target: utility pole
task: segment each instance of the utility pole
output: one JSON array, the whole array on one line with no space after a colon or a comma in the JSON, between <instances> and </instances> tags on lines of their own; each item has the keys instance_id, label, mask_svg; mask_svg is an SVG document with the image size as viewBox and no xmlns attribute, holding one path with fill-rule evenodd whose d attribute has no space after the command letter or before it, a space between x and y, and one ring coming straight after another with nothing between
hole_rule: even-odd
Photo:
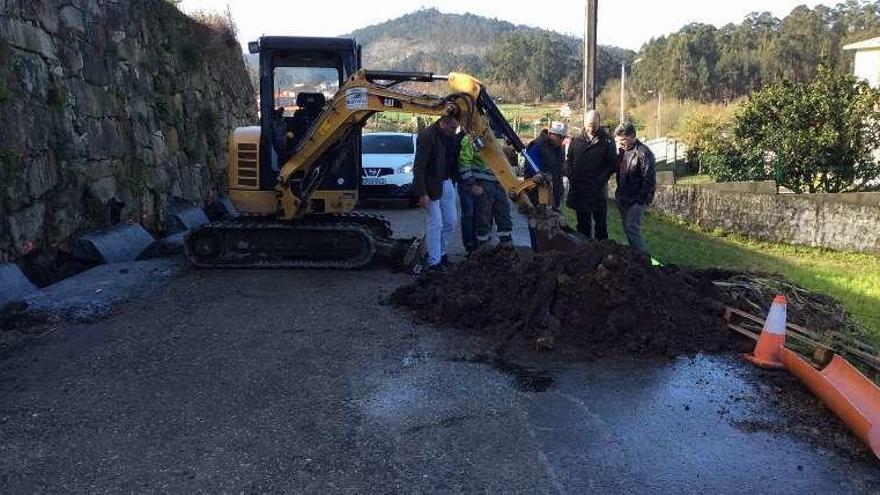
<instances>
[{"instance_id":1,"label":"utility pole","mask_svg":"<svg viewBox=\"0 0 880 495\"><path fill-rule=\"evenodd\" d=\"M626 69L627 65L633 66L639 63L644 59L639 58L628 64L624 61L621 62L621 80L620 103L620 123L625 122L626 118L626 114L625 110L626 106Z\"/></svg>"},{"instance_id":2,"label":"utility pole","mask_svg":"<svg viewBox=\"0 0 880 495\"><path fill-rule=\"evenodd\" d=\"M597 26L598 0L586 0L586 8L584 38L584 67L583 86L584 120L586 123L586 115L588 111L595 108L595 77L597 50Z\"/></svg>"},{"instance_id":3,"label":"utility pole","mask_svg":"<svg viewBox=\"0 0 880 495\"><path fill-rule=\"evenodd\" d=\"M661 138L660 137L661 121L661 109L662 95L660 90L658 88L657 93L657 118L656 129L657 139Z\"/></svg>"},{"instance_id":4,"label":"utility pole","mask_svg":"<svg viewBox=\"0 0 880 495\"><path fill-rule=\"evenodd\" d=\"M620 114L619 119L620 123L624 122L626 117L625 110L626 88L626 63L621 61L621 75L620 98Z\"/></svg>"}]
</instances>

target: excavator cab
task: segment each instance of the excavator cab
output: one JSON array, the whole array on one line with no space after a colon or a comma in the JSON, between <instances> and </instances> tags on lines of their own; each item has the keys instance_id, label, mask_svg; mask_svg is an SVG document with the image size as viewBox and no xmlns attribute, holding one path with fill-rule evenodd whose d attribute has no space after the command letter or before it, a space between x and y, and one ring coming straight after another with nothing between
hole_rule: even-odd
<instances>
[{"instance_id":1,"label":"excavator cab","mask_svg":"<svg viewBox=\"0 0 880 495\"><path fill-rule=\"evenodd\" d=\"M273 201L279 170L294 155L299 144L335 93L360 67L360 45L352 38L337 38L263 36L257 41L249 43L249 52L259 57L259 126L238 129L232 141L236 148L230 150L229 182L231 199L238 209L247 214L271 214L277 209ZM351 210L356 202L358 185L361 173L360 128L352 129L347 139L352 144L342 156L326 157L334 161L313 196L313 211L333 213Z\"/></svg>"}]
</instances>

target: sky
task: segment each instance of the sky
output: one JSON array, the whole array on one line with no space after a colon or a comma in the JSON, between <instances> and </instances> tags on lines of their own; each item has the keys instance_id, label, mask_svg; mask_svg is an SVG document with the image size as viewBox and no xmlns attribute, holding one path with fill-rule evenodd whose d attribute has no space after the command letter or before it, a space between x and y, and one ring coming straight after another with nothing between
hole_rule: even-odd
<instances>
[{"instance_id":1,"label":"sky","mask_svg":"<svg viewBox=\"0 0 880 495\"><path fill-rule=\"evenodd\" d=\"M337 36L411 12L420 8L435 8L448 13L471 13L579 36L583 35L585 0L555 0L548 2L521 2L527 8L510 8L511 0L367 0L326 3L312 0L183 0L181 6L184 11L203 10L225 11L228 6L239 29L239 38L243 45L263 35L318 36ZM691 22L698 22L722 25L731 22L738 23L752 11L769 11L782 18L795 7L803 4L812 7L818 4L835 5L840 0L738 0L734 1L692 0L631 0L627 1L599 0L598 43L637 50L651 38L670 33Z\"/></svg>"}]
</instances>

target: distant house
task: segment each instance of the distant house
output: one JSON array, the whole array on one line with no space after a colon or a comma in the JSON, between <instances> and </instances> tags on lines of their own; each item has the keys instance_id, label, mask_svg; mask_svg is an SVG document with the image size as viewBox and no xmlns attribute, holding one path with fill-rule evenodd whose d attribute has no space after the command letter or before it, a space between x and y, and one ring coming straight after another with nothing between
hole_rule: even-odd
<instances>
[{"instance_id":1,"label":"distant house","mask_svg":"<svg viewBox=\"0 0 880 495\"><path fill-rule=\"evenodd\" d=\"M867 81L873 88L880 88L880 37L878 37L844 46L844 50L851 51L855 51L855 59L854 72L856 76Z\"/></svg>"}]
</instances>

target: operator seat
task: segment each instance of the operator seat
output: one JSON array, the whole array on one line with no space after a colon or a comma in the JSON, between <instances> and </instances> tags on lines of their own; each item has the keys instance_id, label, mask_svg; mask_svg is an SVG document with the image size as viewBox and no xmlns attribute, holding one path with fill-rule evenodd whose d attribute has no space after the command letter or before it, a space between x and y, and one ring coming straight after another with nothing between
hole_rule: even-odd
<instances>
[{"instance_id":1,"label":"operator seat","mask_svg":"<svg viewBox=\"0 0 880 495\"><path fill-rule=\"evenodd\" d=\"M311 125L322 111L326 103L326 99L322 93L299 92L296 98L296 104L298 108L294 113L290 123L289 129L293 134L294 147L296 146L308 130Z\"/></svg>"}]
</instances>

